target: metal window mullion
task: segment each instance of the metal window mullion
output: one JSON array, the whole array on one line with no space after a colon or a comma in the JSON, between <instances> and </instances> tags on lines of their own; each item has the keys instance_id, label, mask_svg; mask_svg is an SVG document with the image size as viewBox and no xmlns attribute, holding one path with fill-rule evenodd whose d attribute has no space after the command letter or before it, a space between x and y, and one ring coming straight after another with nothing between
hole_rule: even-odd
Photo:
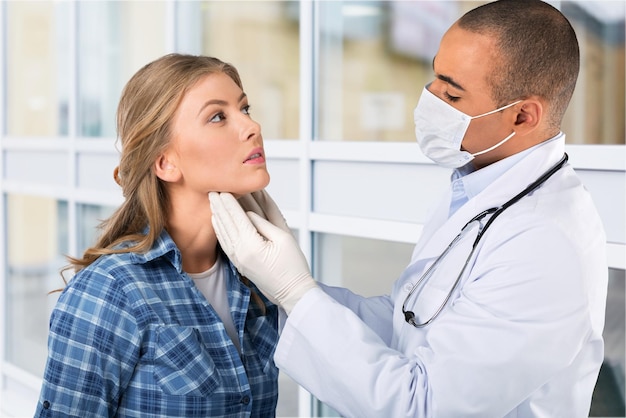
<instances>
[{"instance_id":1,"label":"metal window mullion","mask_svg":"<svg viewBox=\"0 0 626 418\"><path fill-rule=\"evenodd\" d=\"M177 2L174 0L167 0L166 4L165 19L164 26L165 24L165 48L167 53L174 52L178 52L178 39L177 35L178 31L177 6Z\"/></svg>"},{"instance_id":2,"label":"metal window mullion","mask_svg":"<svg viewBox=\"0 0 626 418\"><path fill-rule=\"evenodd\" d=\"M6 38L6 2L0 2L0 98L1 102L0 111L0 238L0 265L2 268L0 275L0 311L0 397L3 397L3 393L6 389L6 377L4 365L6 361L5 343L6 335L6 314L5 307L8 306L6 302L6 274L7 270L6 266L7 232L5 211L6 199L4 183L4 141L6 133L5 115L7 107L6 83L6 46L5 42ZM0 401L0 415L2 412L2 404Z\"/></svg>"},{"instance_id":3,"label":"metal window mullion","mask_svg":"<svg viewBox=\"0 0 626 418\"><path fill-rule=\"evenodd\" d=\"M70 195L67 202L68 208L68 246L67 250L69 254L78 255L78 235L79 229L78 224L79 220L77 214L77 204L78 186L77 165L79 161L77 143L80 139L78 110L79 94L79 73L78 69L79 63L78 57L79 43L78 45L79 35L78 8L80 7L79 2L71 2L69 6L69 20L70 24L69 31L69 61L68 65L69 71L69 85L70 91L68 97L68 160L71 162L68 165L68 176Z\"/></svg>"},{"instance_id":4,"label":"metal window mullion","mask_svg":"<svg viewBox=\"0 0 626 418\"><path fill-rule=\"evenodd\" d=\"M300 246L311 263L312 257L312 244L309 236L310 232L308 221L308 216L312 209L312 162L310 154L310 146L314 136L314 81L315 74L314 67L314 50L315 46L314 35L314 6L312 1L301 1L300 6L300 49L299 53L300 67L300 82L299 149L300 177L299 197L301 221Z\"/></svg>"},{"instance_id":5,"label":"metal window mullion","mask_svg":"<svg viewBox=\"0 0 626 418\"><path fill-rule=\"evenodd\" d=\"M312 162L310 154L310 145L314 138L314 120L315 96L314 92L316 41L317 28L315 24L315 3L311 0L301 0L299 6L299 60L300 72L299 76L300 92L299 137L299 170L300 174L299 195L299 213L300 217L299 240L300 247L312 266L313 255L313 237L309 224L309 217L312 210ZM304 388L298 387L298 408L299 416L313 416L313 398Z\"/></svg>"}]
</instances>

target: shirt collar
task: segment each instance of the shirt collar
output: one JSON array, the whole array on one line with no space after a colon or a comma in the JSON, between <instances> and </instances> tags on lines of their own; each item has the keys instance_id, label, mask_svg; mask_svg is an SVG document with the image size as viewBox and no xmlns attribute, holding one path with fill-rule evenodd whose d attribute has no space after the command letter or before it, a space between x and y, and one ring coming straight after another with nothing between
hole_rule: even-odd
<instances>
[{"instance_id":1,"label":"shirt collar","mask_svg":"<svg viewBox=\"0 0 626 418\"><path fill-rule=\"evenodd\" d=\"M141 254L133 252L131 254L131 260L133 263L140 264L146 263L156 259L162 257L171 263L179 273L183 273L182 260L182 256L176 244L167 231L163 229L155 241L151 249L145 253ZM226 256L220 246L218 246L218 254L227 265L232 275L237 276L238 274L236 267L232 263ZM147 234L149 228L145 228L144 234Z\"/></svg>"},{"instance_id":2,"label":"shirt collar","mask_svg":"<svg viewBox=\"0 0 626 418\"><path fill-rule=\"evenodd\" d=\"M151 249L142 254L133 252L131 255L131 260L133 263L142 264L156 259L160 257L163 257L173 265L179 273L182 273L182 257L179 250L167 231L163 229L155 241ZM148 233L148 228L146 228L144 233Z\"/></svg>"},{"instance_id":3,"label":"shirt collar","mask_svg":"<svg viewBox=\"0 0 626 418\"><path fill-rule=\"evenodd\" d=\"M480 193L490 184L502 175L526 156L538 148L546 144L560 139L565 136L563 132L559 132L557 135L530 148L489 165L479 170L474 170L471 162L460 168L454 170L451 177L452 187L456 196L461 196L466 201L471 199Z\"/></svg>"}]
</instances>

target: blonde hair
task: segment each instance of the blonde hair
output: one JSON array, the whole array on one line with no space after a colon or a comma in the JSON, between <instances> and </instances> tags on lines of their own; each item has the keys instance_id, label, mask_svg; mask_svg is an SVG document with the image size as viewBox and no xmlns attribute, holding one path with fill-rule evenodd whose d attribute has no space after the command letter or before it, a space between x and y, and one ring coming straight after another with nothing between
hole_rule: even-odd
<instances>
[{"instance_id":1,"label":"blonde hair","mask_svg":"<svg viewBox=\"0 0 626 418\"><path fill-rule=\"evenodd\" d=\"M70 264L66 269L73 268L76 273L91 264L102 255L129 252L147 252L166 226L169 203L168 195L162 182L153 171L154 160L169 146L173 117L186 92L201 78L210 74L225 73L243 90L242 84L236 68L213 57L177 54L173 53L164 56L146 65L134 74L123 89L117 112L117 131L121 147L120 164L114 171L114 179L122 187L124 202L111 216L100 224L101 235L94 246L87 249L81 258L68 257ZM122 242L131 242L130 246L118 247Z\"/></svg>"}]
</instances>

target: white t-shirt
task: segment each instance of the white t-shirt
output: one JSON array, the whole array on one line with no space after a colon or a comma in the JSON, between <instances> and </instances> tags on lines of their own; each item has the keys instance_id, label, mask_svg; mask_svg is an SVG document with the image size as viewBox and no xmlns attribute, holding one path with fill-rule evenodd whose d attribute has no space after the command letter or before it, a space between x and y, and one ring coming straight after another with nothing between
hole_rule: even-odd
<instances>
[{"instance_id":1,"label":"white t-shirt","mask_svg":"<svg viewBox=\"0 0 626 418\"><path fill-rule=\"evenodd\" d=\"M225 327L227 333L237 348L238 352L241 352L238 334L231 316L226 289L226 281L219 256L216 263L210 268L204 272L198 273L188 273L198 288L215 310L222 321Z\"/></svg>"}]
</instances>

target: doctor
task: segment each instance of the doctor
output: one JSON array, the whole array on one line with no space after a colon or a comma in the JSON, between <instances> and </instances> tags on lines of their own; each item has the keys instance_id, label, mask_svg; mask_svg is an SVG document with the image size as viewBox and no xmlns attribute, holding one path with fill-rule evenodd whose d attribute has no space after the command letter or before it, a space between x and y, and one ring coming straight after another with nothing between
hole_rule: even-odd
<instances>
[{"instance_id":1,"label":"doctor","mask_svg":"<svg viewBox=\"0 0 626 418\"><path fill-rule=\"evenodd\" d=\"M458 20L445 34L433 63L435 79L424 88L414 113L417 139L424 153L438 164L453 169L450 186L422 233L410 263L387 297L362 298L345 289L326 286L313 280L308 265L273 201L264 193L256 193L242 201L264 217L244 212L231 195L212 193L213 223L222 246L237 268L289 314L274 357L278 366L315 396L348 417L588 417L592 393L603 358L603 332L607 279L604 229L592 200L566 158L561 121L574 89L579 67L578 41L570 24L556 8L537 0L501 0L473 9Z\"/></svg>"}]
</instances>

